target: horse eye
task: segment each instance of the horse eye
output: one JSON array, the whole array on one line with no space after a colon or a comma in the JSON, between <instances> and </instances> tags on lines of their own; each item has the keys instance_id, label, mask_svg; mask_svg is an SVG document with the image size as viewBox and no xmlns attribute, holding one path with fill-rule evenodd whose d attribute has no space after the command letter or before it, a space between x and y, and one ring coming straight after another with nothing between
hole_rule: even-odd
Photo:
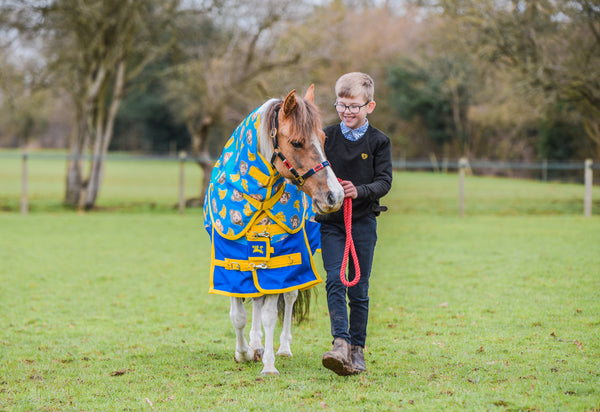
<instances>
[{"instance_id":1,"label":"horse eye","mask_svg":"<svg viewBox=\"0 0 600 412\"><path fill-rule=\"evenodd\" d=\"M294 148L299 149L301 149L303 147L303 143L302 142L294 141L295 142L291 142L291 144Z\"/></svg>"}]
</instances>

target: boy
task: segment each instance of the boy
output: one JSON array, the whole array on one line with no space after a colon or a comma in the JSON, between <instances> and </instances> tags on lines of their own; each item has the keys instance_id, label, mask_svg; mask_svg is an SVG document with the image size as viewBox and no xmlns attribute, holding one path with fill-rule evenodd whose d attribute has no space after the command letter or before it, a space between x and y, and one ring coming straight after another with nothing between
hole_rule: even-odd
<instances>
[{"instance_id":1,"label":"boy","mask_svg":"<svg viewBox=\"0 0 600 412\"><path fill-rule=\"evenodd\" d=\"M347 287L341 282L340 273L345 248L346 232L343 217L343 209L333 214L315 216L321 224L321 245L324 268L327 273L326 285L327 299L333 338L333 349L323 355L322 362L325 367L340 375L349 375L366 371L363 349L365 345L368 319L369 299L368 293L370 273L377 236L376 232L377 226L376 217L385 208L379 206L379 200L391 189L392 177L391 146L389 137L369 124L367 117L375 108L373 79L368 74L353 72L341 76L336 83L335 88L337 99L334 105L342 123L329 126L324 129L326 135L325 152L336 175L341 179L346 197L352 198L352 234L359 261L361 277L355 286ZM351 262L348 280L353 279L355 273L354 266Z\"/></svg>"}]
</instances>

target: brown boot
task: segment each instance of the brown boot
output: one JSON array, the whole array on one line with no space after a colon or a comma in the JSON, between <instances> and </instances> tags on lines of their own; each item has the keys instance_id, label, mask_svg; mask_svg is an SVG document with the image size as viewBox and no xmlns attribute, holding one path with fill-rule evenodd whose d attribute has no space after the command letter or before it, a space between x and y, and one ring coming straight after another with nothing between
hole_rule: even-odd
<instances>
[{"instance_id":1,"label":"brown boot","mask_svg":"<svg viewBox=\"0 0 600 412\"><path fill-rule=\"evenodd\" d=\"M334 341L332 350L325 353L322 359L323 366L341 376L344 376L353 374L352 363L350 355L350 346L348 342L341 338L336 338Z\"/></svg>"},{"instance_id":2,"label":"brown boot","mask_svg":"<svg viewBox=\"0 0 600 412\"><path fill-rule=\"evenodd\" d=\"M358 373L365 372L366 368L363 349L361 346L355 345L351 345L351 355L352 365L354 373Z\"/></svg>"}]
</instances>

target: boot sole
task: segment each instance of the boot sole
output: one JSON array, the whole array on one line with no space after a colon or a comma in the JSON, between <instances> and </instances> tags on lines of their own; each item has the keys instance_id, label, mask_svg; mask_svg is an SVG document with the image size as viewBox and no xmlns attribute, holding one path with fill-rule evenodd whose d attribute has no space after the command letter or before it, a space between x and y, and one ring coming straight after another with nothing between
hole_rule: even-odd
<instances>
[{"instance_id":1,"label":"boot sole","mask_svg":"<svg viewBox=\"0 0 600 412\"><path fill-rule=\"evenodd\" d=\"M323 357L322 362L323 366L328 369L341 376L346 376L351 375L354 373L351 367L350 367L339 360L334 358L327 357Z\"/></svg>"}]
</instances>

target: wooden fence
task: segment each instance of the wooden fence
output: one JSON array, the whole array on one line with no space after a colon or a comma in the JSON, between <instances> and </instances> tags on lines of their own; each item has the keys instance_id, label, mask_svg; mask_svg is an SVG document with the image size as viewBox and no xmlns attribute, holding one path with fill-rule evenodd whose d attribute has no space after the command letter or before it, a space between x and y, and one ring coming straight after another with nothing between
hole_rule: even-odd
<instances>
[{"instance_id":1,"label":"wooden fence","mask_svg":"<svg viewBox=\"0 0 600 412\"><path fill-rule=\"evenodd\" d=\"M435 172L445 172L453 169L458 171L458 211L460 216L464 215L465 197L465 181L468 175L472 174L472 169L485 170L540 170L543 180L547 180L548 170L558 170L583 171L584 192L583 201L583 212L585 217L591 217L592 209L593 169L600 169L600 165L595 165L591 159L586 159L583 163L549 163L545 161L534 163L499 162L489 161L470 161L466 158L462 158L455 162L445 160L440 163L433 157L428 160L407 160L403 159L394 161L393 165L396 170L429 170ZM171 160L179 162L179 186L178 207L179 213L183 213L185 209L184 183L185 179L185 163L197 160L182 151L177 158L164 156L153 156L152 159ZM27 214L29 210L28 191L28 162L30 155L26 152L21 155L21 193L20 210L22 214ZM65 160L65 156L60 156Z\"/></svg>"}]
</instances>

